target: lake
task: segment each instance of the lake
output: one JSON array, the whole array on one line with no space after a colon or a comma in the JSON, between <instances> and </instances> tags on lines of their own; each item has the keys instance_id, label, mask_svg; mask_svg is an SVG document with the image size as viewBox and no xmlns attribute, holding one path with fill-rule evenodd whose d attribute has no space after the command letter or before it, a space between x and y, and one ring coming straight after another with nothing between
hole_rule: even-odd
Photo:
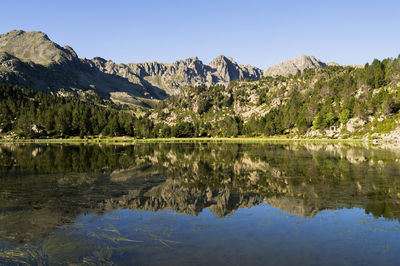
<instances>
[{"instance_id":1,"label":"lake","mask_svg":"<svg viewBox=\"0 0 400 266\"><path fill-rule=\"evenodd\" d=\"M94 144L0 144L0 264L61 265L297 265L399 265L400 254L400 149L349 144L280 144L264 143L250 144L181 143L171 144L98 145Z\"/></svg>"}]
</instances>

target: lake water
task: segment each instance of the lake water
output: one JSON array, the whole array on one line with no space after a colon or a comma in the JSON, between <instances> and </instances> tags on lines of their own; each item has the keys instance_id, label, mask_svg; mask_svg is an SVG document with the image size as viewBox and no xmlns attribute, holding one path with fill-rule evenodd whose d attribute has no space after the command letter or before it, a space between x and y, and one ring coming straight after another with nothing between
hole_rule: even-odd
<instances>
[{"instance_id":1,"label":"lake water","mask_svg":"<svg viewBox=\"0 0 400 266\"><path fill-rule=\"evenodd\" d=\"M65 265L283 265L398 265L400 260L400 149L339 144L227 144L193 143L192 144L78 145L0 145L0 264Z\"/></svg>"}]
</instances>

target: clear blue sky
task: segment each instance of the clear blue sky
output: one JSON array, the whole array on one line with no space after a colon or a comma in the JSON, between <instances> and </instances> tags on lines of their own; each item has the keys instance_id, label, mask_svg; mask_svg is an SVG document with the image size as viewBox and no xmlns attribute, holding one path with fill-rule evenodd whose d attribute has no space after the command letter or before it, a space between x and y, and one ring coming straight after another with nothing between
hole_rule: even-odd
<instances>
[{"instance_id":1,"label":"clear blue sky","mask_svg":"<svg viewBox=\"0 0 400 266\"><path fill-rule=\"evenodd\" d=\"M1 0L0 33L5 33L13 29L44 31L54 41L63 46L70 45L82 57L91 58L99 56L119 62L144 62L149 61L170 62L187 57L198 56L204 63L208 63L215 57L221 54L232 57L239 63L253 65L264 69L279 62L304 54L313 55L325 62L335 61L341 64L363 64L375 58L397 57L400 52L400 1L318 0L306 1L211 0L193 1L189 0L129 1L73 0L63 1Z\"/></svg>"}]
</instances>

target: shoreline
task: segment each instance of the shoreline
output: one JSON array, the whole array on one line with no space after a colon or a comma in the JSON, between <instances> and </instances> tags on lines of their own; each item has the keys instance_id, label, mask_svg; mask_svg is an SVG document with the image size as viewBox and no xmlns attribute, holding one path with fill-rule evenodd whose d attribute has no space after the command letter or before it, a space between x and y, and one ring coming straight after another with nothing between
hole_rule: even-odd
<instances>
[{"instance_id":1,"label":"shoreline","mask_svg":"<svg viewBox=\"0 0 400 266\"><path fill-rule=\"evenodd\" d=\"M259 137L252 138L248 137L227 138L221 137L214 138L210 137L186 138L160 138L138 139L127 137L117 137L113 138L106 138L102 139L90 138L78 139L80 138L60 139L0 139L0 144L21 143L21 144L38 143L50 144L52 143L56 144L91 143L95 144L98 143L104 144L108 143L112 144L119 143L133 144L148 143L264 143L272 142L277 143L286 143L290 142L295 143L363 143L373 143L373 140L357 139L319 139L297 138L281 138L277 137L273 138ZM382 143L387 143L390 141L382 141Z\"/></svg>"}]
</instances>

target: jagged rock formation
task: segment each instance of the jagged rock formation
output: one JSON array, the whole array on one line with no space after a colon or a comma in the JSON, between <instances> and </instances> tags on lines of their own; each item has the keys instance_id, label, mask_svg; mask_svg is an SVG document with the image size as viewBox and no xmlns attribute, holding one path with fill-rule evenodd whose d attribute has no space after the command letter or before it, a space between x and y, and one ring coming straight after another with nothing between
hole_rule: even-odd
<instances>
[{"instance_id":1,"label":"jagged rock formation","mask_svg":"<svg viewBox=\"0 0 400 266\"><path fill-rule=\"evenodd\" d=\"M144 80L154 86L164 90L170 94L175 94L179 93L179 87L186 85L197 85L204 84L208 85L217 84L222 84L226 85L229 81L246 78L253 79L259 79L262 75L262 70L248 65L239 65L231 58L221 55L216 58L208 65L203 64L197 57L188 58L183 60L180 60L170 64L154 62L142 63L117 64L112 61L106 61L105 59L97 57L92 60L95 66L103 72L109 74L121 76L135 83L139 80Z\"/></svg>"},{"instance_id":2,"label":"jagged rock formation","mask_svg":"<svg viewBox=\"0 0 400 266\"><path fill-rule=\"evenodd\" d=\"M328 65L339 65L336 63L324 63L312 56L310 56L302 55L302 56L289 60L283 62L273 66L264 71L263 75L266 76L287 76L291 74L295 74L303 71L308 68L324 67Z\"/></svg>"},{"instance_id":3,"label":"jagged rock formation","mask_svg":"<svg viewBox=\"0 0 400 266\"><path fill-rule=\"evenodd\" d=\"M0 36L0 80L45 92L58 92L62 90L88 92L93 92L105 97L114 97L116 101L123 102L132 101L137 97L152 99L164 99L170 94L179 94L179 87L186 85L213 84L226 84L232 80L247 78L256 80L262 76L262 70L246 65L239 65L231 58L219 56L208 65L204 64L196 57L180 60L170 64L153 62L147 63L139 63L119 64L97 57L91 60L79 58L72 48L68 46L62 47L50 40L46 34L36 31L28 31L15 30Z\"/></svg>"}]
</instances>

